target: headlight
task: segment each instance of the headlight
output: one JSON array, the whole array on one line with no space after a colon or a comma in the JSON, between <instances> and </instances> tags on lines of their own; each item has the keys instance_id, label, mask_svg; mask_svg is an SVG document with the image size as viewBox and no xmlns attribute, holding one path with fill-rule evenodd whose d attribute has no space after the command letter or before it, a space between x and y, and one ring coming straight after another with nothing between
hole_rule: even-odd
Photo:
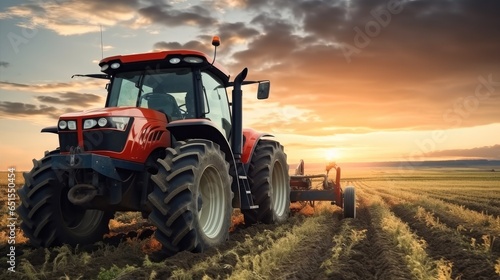
<instances>
[{"instance_id":1,"label":"headlight","mask_svg":"<svg viewBox=\"0 0 500 280\"><path fill-rule=\"evenodd\" d=\"M202 63L203 61L203 59L199 57L194 57L190 56L188 57L184 57L183 59L185 62L199 64L197 63Z\"/></svg>"},{"instance_id":2,"label":"headlight","mask_svg":"<svg viewBox=\"0 0 500 280\"><path fill-rule=\"evenodd\" d=\"M84 122L83 128L85 129L89 129L97 125L98 122L94 119L86 119Z\"/></svg>"},{"instance_id":3,"label":"headlight","mask_svg":"<svg viewBox=\"0 0 500 280\"><path fill-rule=\"evenodd\" d=\"M63 130L67 128L67 122L63 120L61 120L60 122L59 120L58 126L60 130Z\"/></svg>"},{"instance_id":4,"label":"headlight","mask_svg":"<svg viewBox=\"0 0 500 280\"><path fill-rule=\"evenodd\" d=\"M110 119L113 124L115 125L116 129L120 130L125 131L129 122L130 118L131 117L111 117Z\"/></svg>"},{"instance_id":5,"label":"headlight","mask_svg":"<svg viewBox=\"0 0 500 280\"><path fill-rule=\"evenodd\" d=\"M76 121L68 121L67 124L68 128L71 130L76 130Z\"/></svg>"},{"instance_id":6,"label":"headlight","mask_svg":"<svg viewBox=\"0 0 500 280\"><path fill-rule=\"evenodd\" d=\"M85 129L93 129L102 128L115 129L119 130L124 131L127 129L128 124L130 120L130 117L101 117L98 119L88 119L84 120L83 127Z\"/></svg>"},{"instance_id":7,"label":"headlight","mask_svg":"<svg viewBox=\"0 0 500 280\"><path fill-rule=\"evenodd\" d=\"M101 127L107 126L106 125L108 122L106 118L100 118L97 123L99 123L97 124Z\"/></svg>"},{"instance_id":8,"label":"headlight","mask_svg":"<svg viewBox=\"0 0 500 280\"><path fill-rule=\"evenodd\" d=\"M180 58L176 58L178 57L174 58L172 58L168 61L172 64L178 64L180 62Z\"/></svg>"},{"instance_id":9,"label":"headlight","mask_svg":"<svg viewBox=\"0 0 500 280\"><path fill-rule=\"evenodd\" d=\"M114 63L113 63L109 66L113 69L117 69L121 66L120 63L116 62Z\"/></svg>"}]
</instances>

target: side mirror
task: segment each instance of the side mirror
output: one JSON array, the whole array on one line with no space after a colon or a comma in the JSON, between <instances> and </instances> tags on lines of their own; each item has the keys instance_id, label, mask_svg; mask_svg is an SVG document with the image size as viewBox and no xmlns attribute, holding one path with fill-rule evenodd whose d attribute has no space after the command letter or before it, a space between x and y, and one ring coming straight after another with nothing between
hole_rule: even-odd
<instances>
[{"instance_id":1,"label":"side mirror","mask_svg":"<svg viewBox=\"0 0 500 280\"><path fill-rule=\"evenodd\" d=\"M259 81L258 89L257 93L257 97L259 100L262 99L266 99L269 97L270 85L270 81L266 80L267 81Z\"/></svg>"}]
</instances>

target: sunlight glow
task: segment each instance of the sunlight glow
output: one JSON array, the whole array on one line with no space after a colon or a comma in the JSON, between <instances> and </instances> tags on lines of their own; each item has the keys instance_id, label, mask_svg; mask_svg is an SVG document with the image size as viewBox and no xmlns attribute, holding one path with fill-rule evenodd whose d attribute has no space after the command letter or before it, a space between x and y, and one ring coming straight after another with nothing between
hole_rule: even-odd
<instances>
[{"instance_id":1,"label":"sunlight glow","mask_svg":"<svg viewBox=\"0 0 500 280\"><path fill-rule=\"evenodd\" d=\"M337 148L331 148L327 150L326 150L325 154L325 158L327 162L335 161L342 157L339 149Z\"/></svg>"}]
</instances>

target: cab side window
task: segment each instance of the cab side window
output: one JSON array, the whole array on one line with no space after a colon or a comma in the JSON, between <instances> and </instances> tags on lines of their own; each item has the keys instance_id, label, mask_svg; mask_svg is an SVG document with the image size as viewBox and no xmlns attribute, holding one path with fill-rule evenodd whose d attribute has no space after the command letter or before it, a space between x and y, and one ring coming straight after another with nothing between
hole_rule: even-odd
<instances>
[{"instance_id":1,"label":"cab side window","mask_svg":"<svg viewBox=\"0 0 500 280\"><path fill-rule=\"evenodd\" d=\"M211 120L224 134L228 138L230 137L231 123L231 117L229 109L229 105L227 97L226 90L222 83L217 79L208 73L202 72L203 89L205 93L207 102L205 110L207 112L205 116Z\"/></svg>"}]
</instances>

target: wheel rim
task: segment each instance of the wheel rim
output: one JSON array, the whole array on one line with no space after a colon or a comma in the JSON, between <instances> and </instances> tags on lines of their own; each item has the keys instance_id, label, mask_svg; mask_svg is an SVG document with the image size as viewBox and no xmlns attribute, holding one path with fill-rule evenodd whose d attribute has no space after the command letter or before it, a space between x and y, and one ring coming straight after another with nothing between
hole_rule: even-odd
<instances>
[{"instance_id":1,"label":"wheel rim","mask_svg":"<svg viewBox=\"0 0 500 280\"><path fill-rule=\"evenodd\" d=\"M278 217L284 214L287 206L286 203L286 195L287 181L286 183L283 167L277 160L274 164L271 178L272 182L272 197L273 207L274 211Z\"/></svg>"},{"instance_id":2,"label":"wheel rim","mask_svg":"<svg viewBox=\"0 0 500 280\"><path fill-rule=\"evenodd\" d=\"M225 197L224 186L220 175L217 169L212 166L208 166L204 171L200 181L201 207L198 213L198 220L204 234L209 238L215 238L221 231L224 223L225 211Z\"/></svg>"},{"instance_id":3,"label":"wheel rim","mask_svg":"<svg viewBox=\"0 0 500 280\"><path fill-rule=\"evenodd\" d=\"M82 207L77 206L72 204L67 198L67 191L62 193L61 200L60 200L62 220L67 229L71 230L71 232L75 235L83 237L93 233L100 224L104 214L104 212L99 210L87 210Z\"/></svg>"}]
</instances>

